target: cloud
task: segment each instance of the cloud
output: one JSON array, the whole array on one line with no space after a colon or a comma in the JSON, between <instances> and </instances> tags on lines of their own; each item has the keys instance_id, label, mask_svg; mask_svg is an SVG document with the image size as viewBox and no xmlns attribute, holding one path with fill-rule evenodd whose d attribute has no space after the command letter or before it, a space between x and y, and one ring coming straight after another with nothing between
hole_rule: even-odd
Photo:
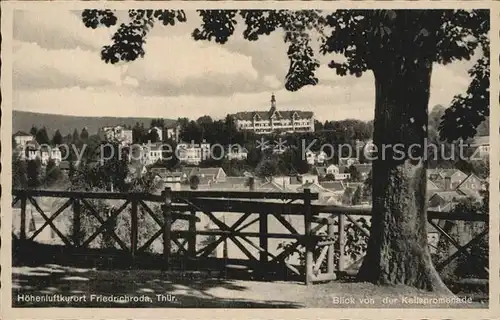
<instances>
[{"instance_id":1,"label":"cloud","mask_svg":"<svg viewBox=\"0 0 500 320\"><path fill-rule=\"evenodd\" d=\"M440 104L446 107L450 106L452 100L455 95L463 94L466 92L471 80L467 72L467 71L472 62L462 62L456 62L452 64L444 66L438 64L434 64L431 80L430 96L429 107L431 108L436 105Z\"/></svg>"},{"instance_id":2,"label":"cloud","mask_svg":"<svg viewBox=\"0 0 500 320\"><path fill-rule=\"evenodd\" d=\"M120 66L106 64L101 61L99 55L93 52L83 50L78 47L74 49L52 50L45 49L34 43L29 43L16 41L13 47L14 58L13 65L13 85L14 89L62 88L76 86L84 87L91 86L99 86L112 84L118 86L125 84L135 82L131 77L124 79L122 70Z\"/></svg>"},{"instance_id":3,"label":"cloud","mask_svg":"<svg viewBox=\"0 0 500 320\"><path fill-rule=\"evenodd\" d=\"M116 28L100 28L94 29L86 28L81 19L80 12L54 9L55 10L44 10L43 13L39 11L21 10L14 11L13 39L22 41L37 43L40 47L48 49L74 49L78 48L100 50L102 46L110 42L111 36L113 32Z\"/></svg>"},{"instance_id":4,"label":"cloud","mask_svg":"<svg viewBox=\"0 0 500 320\"><path fill-rule=\"evenodd\" d=\"M215 118L242 110L268 110L271 92L275 92L279 110L297 109L314 111L319 120L336 120L348 118L367 120L373 119L375 98L374 78L372 72L367 72L361 77L348 76L340 77L326 64L334 55L320 56L321 65L316 74L319 79L319 85L305 87L297 92L287 92L284 88L284 81L288 69L287 46L283 41L282 34L274 33L251 43L241 37L241 26L235 31L235 35L224 45L203 41L194 41L189 34L199 25L199 18L174 27L157 26L147 39L145 57L134 62L120 65L108 65L101 61L99 53L102 45L108 44L113 30L101 28L95 30L85 28L78 14L73 12L54 10L50 15L32 11L16 11L14 22L14 83L14 109L52 113L101 116L150 116L170 118L185 117L196 118L207 113ZM454 95L465 92L470 80L466 72L472 62L458 62L445 66L435 65L432 76L431 93L429 107L439 104L448 106ZM188 18L196 17L196 13L190 12Z\"/></svg>"},{"instance_id":5,"label":"cloud","mask_svg":"<svg viewBox=\"0 0 500 320\"><path fill-rule=\"evenodd\" d=\"M169 37L149 37L145 46L146 54L143 59L139 59L129 64L127 74L139 81L139 91L148 95L163 95L172 96L186 94L215 95L227 95L236 92L257 92L276 87L276 80L272 78L263 78L252 65L252 57L239 53L231 52L223 46L206 42L197 42L186 36L173 36Z\"/></svg>"}]
</instances>

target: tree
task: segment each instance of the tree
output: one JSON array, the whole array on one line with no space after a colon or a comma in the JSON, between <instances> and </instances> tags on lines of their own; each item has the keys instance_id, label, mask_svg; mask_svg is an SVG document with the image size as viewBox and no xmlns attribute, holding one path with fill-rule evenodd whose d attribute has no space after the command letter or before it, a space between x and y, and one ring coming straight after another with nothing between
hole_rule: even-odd
<instances>
[{"instance_id":1,"label":"tree","mask_svg":"<svg viewBox=\"0 0 500 320\"><path fill-rule=\"evenodd\" d=\"M12 187L14 188L23 189L28 187L27 167L26 162L27 161L22 160L17 156L13 154L12 157Z\"/></svg>"},{"instance_id":2,"label":"tree","mask_svg":"<svg viewBox=\"0 0 500 320\"><path fill-rule=\"evenodd\" d=\"M52 144L55 146L61 145L63 142L63 138L59 130L56 130L52 139Z\"/></svg>"},{"instance_id":3,"label":"tree","mask_svg":"<svg viewBox=\"0 0 500 320\"><path fill-rule=\"evenodd\" d=\"M41 160L38 158L35 159L27 161L27 166L26 170L27 174L27 187L30 188L36 188L40 186L41 164Z\"/></svg>"},{"instance_id":4,"label":"tree","mask_svg":"<svg viewBox=\"0 0 500 320\"><path fill-rule=\"evenodd\" d=\"M348 168L348 172L350 175L350 180L356 182L363 180L360 173L354 165L352 165Z\"/></svg>"},{"instance_id":5,"label":"tree","mask_svg":"<svg viewBox=\"0 0 500 320\"><path fill-rule=\"evenodd\" d=\"M245 183L245 186L249 188L250 191L254 191L255 189L255 177L251 176L253 177L248 177L248 178Z\"/></svg>"},{"instance_id":6,"label":"tree","mask_svg":"<svg viewBox=\"0 0 500 320\"><path fill-rule=\"evenodd\" d=\"M159 118L151 120L150 126L151 128L156 127L161 128L161 129L165 128L165 120L161 118Z\"/></svg>"},{"instance_id":7,"label":"tree","mask_svg":"<svg viewBox=\"0 0 500 320\"><path fill-rule=\"evenodd\" d=\"M30 134L34 137L36 137L38 132L38 129L34 124L30 130Z\"/></svg>"},{"instance_id":8,"label":"tree","mask_svg":"<svg viewBox=\"0 0 500 320\"><path fill-rule=\"evenodd\" d=\"M349 187L347 188L346 188L342 196L341 201L342 204L345 205L349 206L353 204L353 197L355 190L355 189Z\"/></svg>"},{"instance_id":9,"label":"tree","mask_svg":"<svg viewBox=\"0 0 500 320\"><path fill-rule=\"evenodd\" d=\"M78 133L77 129L74 129L72 136L72 143L75 144L76 144L80 142L80 135Z\"/></svg>"},{"instance_id":10,"label":"tree","mask_svg":"<svg viewBox=\"0 0 500 320\"><path fill-rule=\"evenodd\" d=\"M47 144L47 146L50 142L47 131L45 127L41 128L43 129L38 130L36 135L35 138L37 142L41 145L42 144Z\"/></svg>"},{"instance_id":11,"label":"tree","mask_svg":"<svg viewBox=\"0 0 500 320\"><path fill-rule=\"evenodd\" d=\"M80 134L80 140L84 142L88 141L89 135L87 128L83 128Z\"/></svg>"},{"instance_id":12,"label":"tree","mask_svg":"<svg viewBox=\"0 0 500 320\"><path fill-rule=\"evenodd\" d=\"M349 74L359 76L368 71L374 73L376 93L373 141L378 151L389 145L402 145L406 151L411 145L423 146L427 133L427 112L433 63L449 63L459 59L469 59L478 48L482 49L483 55L470 72L473 80L466 96L460 96L455 99L451 109L447 111L440 125L444 136L452 140L472 136L476 127L489 115L489 10L336 10L332 14L313 10L240 10L239 15L246 25L242 35L247 39L253 41L278 29L284 30L284 40L289 46L287 54L290 61L285 87L290 91L295 91L307 85L315 85L319 82L314 73L320 64L311 46L314 34L319 36L322 54L341 54L346 58L344 62L331 61L329 65L340 77ZM423 148L414 148L411 155L405 152L402 158L392 150L373 162L373 187L372 226L366 255L358 276L358 280L384 284L403 284L433 291L449 292L431 263L426 231L426 164ZM129 10L130 23L121 25L113 38L113 44L104 46L101 55L105 62L133 61L145 55L143 45L148 32L156 21L169 25L187 21L184 11L166 10ZM237 10L198 10L202 20L202 26L194 30L192 35L195 40L206 40L224 44L234 32L238 14ZM99 25L111 26L116 24L118 19L111 10L85 10L82 15L85 26L95 28Z\"/></svg>"},{"instance_id":13,"label":"tree","mask_svg":"<svg viewBox=\"0 0 500 320\"><path fill-rule=\"evenodd\" d=\"M140 124L138 121L132 129L132 135L133 143L136 144L144 142L144 140L148 141L147 140L145 137L147 134L144 128L143 124Z\"/></svg>"},{"instance_id":14,"label":"tree","mask_svg":"<svg viewBox=\"0 0 500 320\"><path fill-rule=\"evenodd\" d=\"M143 143L144 142L148 142L155 143L160 141L160 138L158 133L157 130L151 130L145 135Z\"/></svg>"},{"instance_id":15,"label":"tree","mask_svg":"<svg viewBox=\"0 0 500 320\"><path fill-rule=\"evenodd\" d=\"M45 176L44 183L47 186L51 186L53 185L62 179L62 173L59 167L58 167L53 159L50 159L47 164L45 172Z\"/></svg>"},{"instance_id":16,"label":"tree","mask_svg":"<svg viewBox=\"0 0 500 320\"><path fill-rule=\"evenodd\" d=\"M309 172L311 168L311 166L303 156L300 149L291 148L287 150L282 156L282 160L285 164L286 170L289 174L303 174Z\"/></svg>"},{"instance_id":17,"label":"tree","mask_svg":"<svg viewBox=\"0 0 500 320\"><path fill-rule=\"evenodd\" d=\"M278 175L279 173L279 169L277 161L271 160L273 159L263 159L260 164L257 166L256 171L257 176L262 178L266 178Z\"/></svg>"},{"instance_id":18,"label":"tree","mask_svg":"<svg viewBox=\"0 0 500 320\"><path fill-rule=\"evenodd\" d=\"M359 186L355 189L353 196L352 197L352 205L357 205L361 204L362 196L362 188L363 187Z\"/></svg>"},{"instance_id":19,"label":"tree","mask_svg":"<svg viewBox=\"0 0 500 320\"><path fill-rule=\"evenodd\" d=\"M190 177L189 180L190 189L195 190L197 190L200 183L200 179L198 175L194 175Z\"/></svg>"}]
</instances>

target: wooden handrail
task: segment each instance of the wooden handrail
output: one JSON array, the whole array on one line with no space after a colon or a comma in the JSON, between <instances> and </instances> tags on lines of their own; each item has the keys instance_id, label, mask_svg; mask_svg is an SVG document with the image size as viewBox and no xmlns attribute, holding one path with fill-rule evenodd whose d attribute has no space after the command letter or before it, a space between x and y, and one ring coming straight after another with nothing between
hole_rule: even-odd
<instances>
[{"instance_id":1,"label":"wooden handrail","mask_svg":"<svg viewBox=\"0 0 500 320\"><path fill-rule=\"evenodd\" d=\"M303 204L297 203L284 203L279 200L288 199L303 199L304 193L293 193L237 191L233 192L219 191L172 191L173 202L172 209L177 210L190 209L189 205L179 204L181 200L187 198L194 203L202 201L204 206L215 211L237 212L246 213L250 205L256 213L270 214L277 213L290 215L304 215ZM11 194L15 196L46 197L50 197L82 199L137 200L159 202L163 202L164 200L161 195L146 193L83 192L75 191L30 190L14 189ZM313 215L326 214L372 216L371 207L354 207L334 205L325 205L311 204L311 211ZM428 219L475 221L489 222L489 216L477 214L463 214L434 211L428 211ZM258 202L258 206L255 206L256 200L259 199L278 200L274 202ZM317 199L318 193L310 193L311 199Z\"/></svg>"}]
</instances>

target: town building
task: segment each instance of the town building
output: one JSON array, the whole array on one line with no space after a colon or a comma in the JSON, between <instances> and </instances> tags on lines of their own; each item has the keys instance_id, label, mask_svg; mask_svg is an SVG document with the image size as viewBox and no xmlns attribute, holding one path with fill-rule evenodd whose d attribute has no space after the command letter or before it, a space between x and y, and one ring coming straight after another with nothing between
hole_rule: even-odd
<instances>
[{"instance_id":1,"label":"town building","mask_svg":"<svg viewBox=\"0 0 500 320\"><path fill-rule=\"evenodd\" d=\"M103 140L110 142L118 142L124 145L132 144L133 140L133 135L131 129L127 129L121 126L110 126L106 127L99 128L99 137Z\"/></svg>"},{"instance_id":2,"label":"town building","mask_svg":"<svg viewBox=\"0 0 500 320\"><path fill-rule=\"evenodd\" d=\"M372 169L372 165L370 164L353 164L352 166L355 168L358 173L359 173L360 177L363 181L367 179L371 173Z\"/></svg>"},{"instance_id":3,"label":"town building","mask_svg":"<svg viewBox=\"0 0 500 320\"><path fill-rule=\"evenodd\" d=\"M245 130L254 132L258 134L269 134L275 132L287 133L300 132L314 132L314 113L309 111L291 110L278 111L274 93L271 98L271 107L269 111L261 111L239 112L231 116L235 119L236 128L239 130Z\"/></svg>"},{"instance_id":4,"label":"town building","mask_svg":"<svg viewBox=\"0 0 500 320\"><path fill-rule=\"evenodd\" d=\"M194 167L196 168L191 168L190 172L189 170L188 178L195 175L199 177L201 179L199 180L205 179L209 180L212 182L222 182L226 181L227 175L224 170L220 167L214 167L204 168Z\"/></svg>"},{"instance_id":5,"label":"town building","mask_svg":"<svg viewBox=\"0 0 500 320\"><path fill-rule=\"evenodd\" d=\"M211 152L210 144L204 141L199 144L192 144L182 143L178 145L176 151L178 159L182 162L189 165L199 165L203 161L209 159Z\"/></svg>"},{"instance_id":6,"label":"town building","mask_svg":"<svg viewBox=\"0 0 500 320\"><path fill-rule=\"evenodd\" d=\"M24 147L25 146L27 142L33 141L34 139L33 135L30 134L22 131L18 131L13 135L16 146L20 146Z\"/></svg>"},{"instance_id":7,"label":"town building","mask_svg":"<svg viewBox=\"0 0 500 320\"><path fill-rule=\"evenodd\" d=\"M56 165L59 165L62 160L62 154L59 148L55 147L50 147L42 145L39 150L40 157L42 164L46 165L49 161L49 160L53 160Z\"/></svg>"},{"instance_id":8,"label":"town building","mask_svg":"<svg viewBox=\"0 0 500 320\"><path fill-rule=\"evenodd\" d=\"M155 163L159 161L163 160L163 151L162 144L158 142L159 143L152 143L144 144L141 146L135 146L130 150L129 155L129 161L138 161L147 166Z\"/></svg>"},{"instance_id":9,"label":"town building","mask_svg":"<svg viewBox=\"0 0 500 320\"><path fill-rule=\"evenodd\" d=\"M471 160L478 160L483 158L487 158L489 157L490 149L489 136L481 136L474 138L472 142L469 145L471 156Z\"/></svg>"},{"instance_id":10,"label":"town building","mask_svg":"<svg viewBox=\"0 0 500 320\"><path fill-rule=\"evenodd\" d=\"M231 146L228 150L226 157L229 160L246 160L248 156L248 151L246 148L239 146Z\"/></svg>"},{"instance_id":11,"label":"town building","mask_svg":"<svg viewBox=\"0 0 500 320\"><path fill-rule=\"evenodd\" d=\"M427 176L429 180L430 180L442 190L448 191L449 190L453 190L457 188L457 187L469 176L460 170L456 169L428 169L427 172Z\"/></svg>"},{"instance_id":12,"label":"town building","mask_svg":"<svg viewBox=\"0 0 500 320\"><path fill-rule=\"evenodd\" d=\"M158 137L158 141L163 141L163 128L157 127L153 127L149 129L148 133L150 133L154 131L154 133L155 131Z\"/></svg>"},{"instance_id":13,"label":"town building","mask_svg":"<svg viewBox=\"0 0 500 320\"><path fill-rule=\"evenodd\" d=\"M175 124L171 126L167 126L166 130L165 128L165 133L164 137L167 139L174 140L172 141L179 142L180 139L181 127L178 123L175 123Z\"/></svg>"}]
</instances>

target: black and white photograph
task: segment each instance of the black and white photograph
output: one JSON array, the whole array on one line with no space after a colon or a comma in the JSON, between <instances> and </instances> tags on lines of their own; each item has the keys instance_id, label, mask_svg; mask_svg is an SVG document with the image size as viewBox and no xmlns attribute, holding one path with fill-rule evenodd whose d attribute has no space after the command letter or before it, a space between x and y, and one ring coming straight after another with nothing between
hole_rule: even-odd
<instances>
[{"instance_id":1,"label":"black and white photograph","mask_svg":"<svg viewBox=\"0 0 500 320\"><path fill-rule=\"evenodd\" d=\"M2 76L2 91L11 89L2 106L2 184L12 185L2 203L2 243L11 245L3 270L9 279L1 288L10 294L3 301L11 316L28 308L57 310L129 308L122 314L131 318L137 309L159 308L288 309L378 309L380 315L364 313L370 319L396 309L430 309L446 317L470 308L487 318L498 301L498 288L490 303L490 267L498 278L498 251L490 257L490 238L498 242L498 220L490 231L490 185L498 186L497 156L498 122L490 112L490 39L497 41L498 32L489 25L499 13L490 2L462 7L459 1L448 7L433 5L376 5L336 8L327 4L287 6L286 2L238 5L188 5L153 2L80 2L78 6L56 1L36 8L14 2L2 3ZM498 92L494 92L492 109L498 107ZM80 310L65 314L78 318Z\"/></svg>"}]
</instances>

